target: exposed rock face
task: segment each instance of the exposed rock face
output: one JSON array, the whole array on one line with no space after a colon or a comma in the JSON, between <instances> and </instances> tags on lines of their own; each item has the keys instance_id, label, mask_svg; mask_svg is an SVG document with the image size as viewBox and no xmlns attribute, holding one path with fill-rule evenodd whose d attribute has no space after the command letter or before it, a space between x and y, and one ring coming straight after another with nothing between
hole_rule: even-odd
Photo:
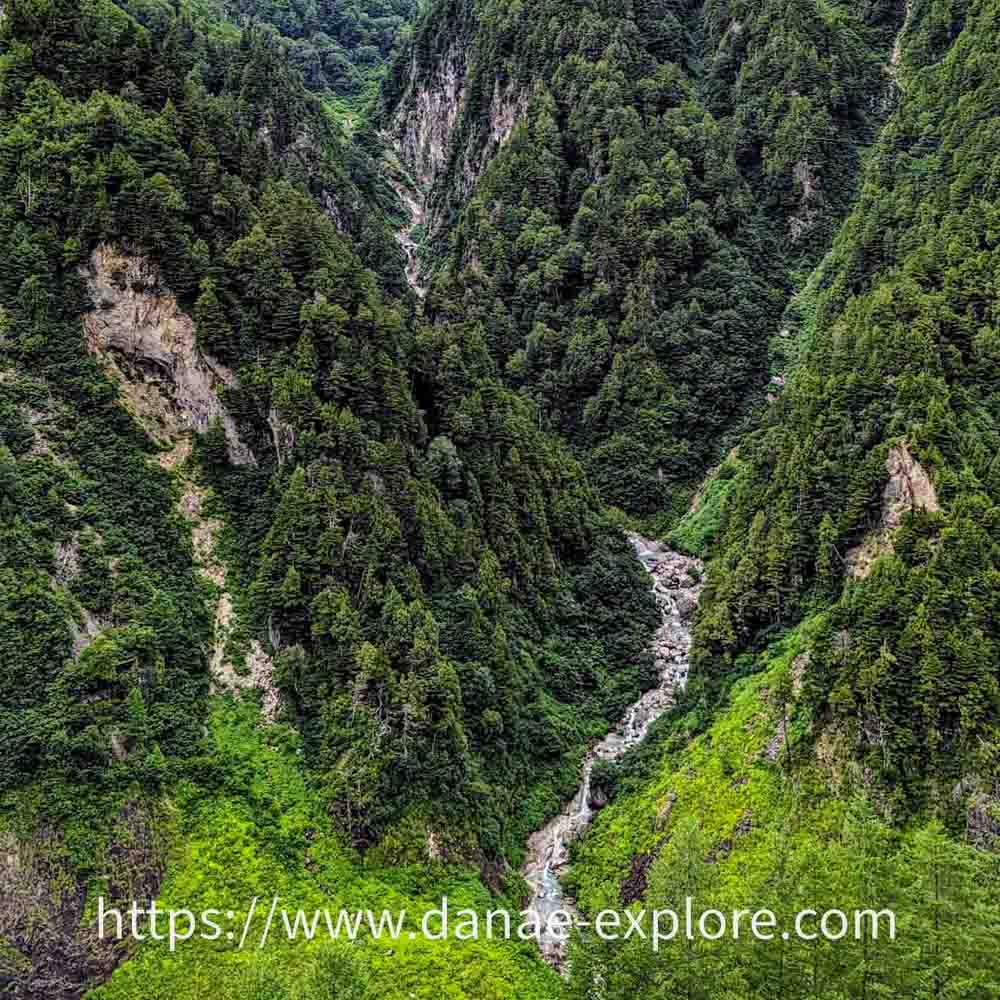
<instances>
[{"instance_id":1,"label":"exposed rock face","mask_svg":"<svg viewBox=\"0 0 1000 1000\"><path fill-rule=\"evenodd\" d=\"M642 899L646 891L649 871L659 855L668 838L664 838L650 851L637 854L632 858L630 871L620 888L620 896L623 907L627 907L633 903Z\"/></svg>"},{"instance_id":2,"label":"exposed rock face","mask_svg":"<svg viewBox=\"0 0 1000 1000\"><path fill-rule=\"evenodd\" d=\"M425 219L423 198L402 182L394 179L390 181L409 217L409 224L396 232L396 238L403 250L406 258L405 274L408 284L422 299L426 293L426 287L421 275L418 236L423 230Z\"/></svg>"},{"instance_id":3,"label":"exposed rock face","mask_svg":"<svg viewBox=\"0 0 1000 1000\"><path fill-rule=\"evenodd\" d=\"M905 0L903 23L895 38L887 69L893 85L897 89L902 90L902 85L899 78L899 68L901 63L903 48L903 40L912 20L913 8L913 0Z\"/></svg>"},{"instance_id":4,"label":"exposed rock face","mask_svg":"<svg viewBox=\"0 0 1000 1000\"><path fill-rule=\"evenodd\" d=\"M112 919L105 924L106 940L99 939L96 925L82 922L87 901L88 879L72 871L65 860L65 848L59 833L45 828L28 840L20 840L11 833L0 833L0 940L11 947L0 947L0 995L23 1000L75 1000L107 977L128 954L128 942L113 940L117 930ZM148 807L129 801L118 814L114 840L109 846L103 870L105 906L124 910L134 901L147 908L158 891L164 864L164 847Z\"/></svg>"},{"instance_id":5,"label":"exposed rock face","mask_svg":"<svg viewBox=\"0 0 1000 1000\"><path fill-rule=\"evenodd\" d=\"M800 193L798 207L789 219L789 230L792 242L796 242L811 231L819 218L822 197L815 167L805 159L795 162L792 172L793 179Z\"/></svg>"},{"instance_id":6,"label":"exposed rock face","mask_svg":"<svg viewBox=\"0 0 1000 1000\"><path fill-rule=\"evenodd\" d=\"M471 194L479 178L491 159L510 137L519 121L526 115L528 104L528 92L514 83L501 84L500 79L495 79L490 105L486 117L488 128L484 143L479 149L470 144L463 150L461 178L459 192L463 198Z\"/></svg>"},{"instance_id":7,"label":"exposed rock face","mask_svg":"<svg viewBox=\"0 0 1000 1000\"><path fill-rule=\"evenodd\" d=\"M409 171L418 188L426 194L431 193L454 159L459 163L457 196L465 196L471 191L489 160L508 139L527 108L528 94L522 87L495 79L490 104L484 116L487 128L478 145L471 140L463 149L456 148L452 138L461 115L465 111L466 91L465 82L466 58L463 50L453 49L439 64L434 74L411 89L398 106L389 126L389 134L401 162Z\"/></svg>"},{"instance_id":8,"label":"exposed rock face","mask_svg":"<svg viewBox=\"0 0 1000 1000\"><path fill-rule=\"evenodd\" d=\"M899 526L904 515L910 511L920 509L933 513L941 510L934 487L926 471L911 454L906 444L902 443L892 447L885 466L889 477L883 490L880 525L857 546L848 551L845 559L850 577L863 579L869 575L876 558L892 549L891 535Z\"/></svg>"},{"instance_id":9,"label":"exposed rock face","mask_svg":"<svg viewBox=\"0 0 1000 1000\"><path fill-rule=\"evenodd\" d=\"M185 467L192 450L192 436L219 420L225 430L229 457L234 464L256 464L253 454L240 438L238 427L218 396L221 389L236 384L234 373L198 349L193 321L180 308L174 295L163 284L155 266L140 254L125 254L105 244L96 249L83 272L95 309L83 317L87 346L121 387L127 408L152 438L170 449L158 455L159 465L177 475L182 489L178 507L191 528L195 562L201 574L215 585L214 638L208 661L215 689L235 692L256 688L262 690L264 720L274 721L280 701L272 680L273 663L258 641L251 644L244 673L237 672L226 651L234 619L234 602L228 586L226 567L216 552L223 524L205 512L208 494ZM84 628L74 644L74 651L82 650L102 629L101 622L85 617ZM279 463L288 437L275 413L272 423Z\"/></svg>"},{"instance_id":10,"label":"exposed rock face","mask_svg":"<svg viewBox=\"0 0 1000 1000\"><path fill-rule=\"evenodd\" d=\"M213 421L220 421L225 430L230 460L237 465L255 464L254 455L241 440L235 422L219 399L219 389L235 384L235 374L197 348L193 320L181 310L174 295L163 285L156 266L141 254L125 254L106 244L96 247L87 266L81 270L95 308L83 318L87 347L122 387L128 409L152 438L171 445L182 434L205 431Z\"/></svg>"},{"instance_id":11,"label":"exposed rock face","mask_svg":"<svg viewBox=\"0 0 1000 1000\"><path fill-rule=\"evenodd\" d=\"M408 258L407 277L412 287L421 295L426 291L420 275L415 236L419 229L425 238L432 238L439 231L449 204L459 204L468 197L491 158L507 140L528 106L528 91L515 83L495 79L488 108L469 108L467 87L468 47L464 41L454 45L437 62L431 74L422 75L415 57L411 65L410 84L388 122L385 138L397 156L403 175L389 178L411 221L396 235ZM455 142L459 124L467 115L469 120L484 121L485 130L469 129L464 132L464 147Z\"/></svg>"},{"instance_id":12,"label":"exposed rock face","mask_svg":"<svg viewBox=\"0 0 1000 1000\"><path fill-rule=\"evenodd\" d=\"M977 776L971 775L964 778L956 784L951 793L955 804L964 805L966 813L966 837L969 843L982 850L1000 851L1000 782L985 783Z\"/></svg>"},{"instance_id":13,"label":"exposed rock face","mask_svg":"<svg viewBox=\"0 0 1000 1000\"><path fill-rule=\"evenodd\" d=\"M762 752L761 756L769 762L773 763L777 761L783 749L786 745L787 737L787 722L784 716L778 718L776 725L775 730Z\"/></svg>"},{"instance_id":14,"label":"exposed rock face","mask_svg":"<svg viewBox=\"0 0 1000 1000\"><path fill-rule=\"evenodd\" d=\"M390 123L389 132L397 153L421 191L428 193L446 169L450 158L452 132L465 98L466 51L464 46L456 45L439 61L431 75L413 84L398 106ZM411 81L420 75L415 57L411 69Z\"/></svg>"},{"instance_id":15,"label":"exposed rock face","mask_svg":"<svg viewBox=\"0 0 1000 1000\"><path fill-rule=\"evenodd\" d=\"M644 740L652 723L673 706L675 690L685 686L688 676L688 658L691 646L690 619L702 590L702 566L701 561L678 554L660 543L629 535L638 558L652 578L654 595L661 611L661 623L654 637L652 646L659 684L635 702L619 725L586 756L579 790L562 812L528 839L528 859L522 872L534 891L529 907L542 926L559 909L574 913L572 903L564 898L557 874L568 862L570 844L584 833L591 823L599 805L591 794L591 778L594 765L598 760L613 761L622 757L628 749ZM541 934L540 947L545 959L557 967L562 965L566 943L554 935Z\"/></svg>"},{"instance_id":16,"label":"exposed rock face","mask_svg":"<svg viewBox=\"0 0 1000 1000\"><path fill-rule=\"evenodd\" d=\"M904 513L910 510L920 508L934 513L941 510L933 485L927 473L910 453L906 445L902 444L891 449L887 462L887 468L890 478L884 490L883 520L889 531L898 527Z\"/></svg>"},{"instance_id":17,"label":"exposed rock face","mask_svg":"<svg viewBox=\"0 0 1000 1000\"><path fill-rule=\"evenodd\" d=\"M274 681L274 663L258 640L253 640L247 658L247 674L242 678L230 677L230 685L239 689L251 689L260 691L262 696L261 712L264 723L273 723L276 718L281 705L281 695Z\"/></svg>"},{"instance_id":18,"label":"exposed rock face","mask_svg":"<svg viewBox=\"0 0 1000 1000\"><path fill-rule=\"evenodd\" d=\"M796 700L800 697L802 693L805 675L811 659L811 653L807 651L798 655L792 663L791 679L792 693L792 697Z\"/></svg>"},{"instance_id":19,"label":"exposed rock face","mask_svg":"<svg viewBox=\"0 0 1000 1000\"><path fill-rule=\"evenodd\" d=\"M221 522L205 513L208 492L186 472L185 464L191 453L190 437L182 437L170 452L162 453L159 457L160 466L174 471L180 481L182 491L179 502L179 510L190 526L195 563L200 573L215 585L217 594L213 625L213 642L209 664L213 685L217 690L240 686L240 680L226 654L226 650L234 615L233 598L228 588L226 567L216 552L222 527Z\"/></svg>"},{"instance_id":20,"label":"exposed rock face","mask_svg":"<svg viewBox=\"0 0 1000 1000\"><path fill-rule=\"evenodd\" d=\"M974 795L969 804L967 816L967 835L970 842L978 848L986 850L1000 850L1000 794L990 794L983 791Z\"/></svg>"},{"instance_id":21,"label":"exposed rock face","mask_svg":"<svg viewBox=\"0 0 1000 1000\"><path fill-rule=\"evenodd\" d=\"M489 144L486 152L490 154L503 145L512 133L517 123L526 112L528 101L527 93L511 83L502 88L498 78L494 85L489 119L490 125Z\"/></svg>"},{"instance_id":22,"label":"exposed rock face","mask_svg":"<svg viewBox=\"0 0 1000 1000\"><path fill-rule=\"evenodd\" d=\"M671 790L665 798L660 806L658 807L655 824L657 830L664 831L669 827L674 807L677 800L677 793Z\"/></svg>"},{"instance_id":23,"label":"exposed rock face","mask_svg":"<svg viewBox=\"0 0 1000 1000\"><path fill-rule=\"evenodd\" d=\"M238 672L227 651L235 617L233 596L230 591L225 563L218 556L218 544L223 524L205 512L209 492L191 476L185 464L191 453L190 435L179 438L172 450L158 456L159 465L177 474L181 487L179 509L191 528L195 564L201 574L216 586L212 647L209 656L210 674L214 691L237 693L248 690L260 690L263 696L262 715L266 722L273 722L280 706L280 696L273 682L273 662L257 640L253 640L246 658L246 670Z\"/></svg>"},{"instance_id":24,"label":"exposed rock face","mask_svg":"<svg viewBox=\"0 0 1000 1000\"><path fill-rule=\"evenodd\" d=\"M80 571L79 554L79 537L75 533L67 542L57 542L54 548L55 578L58 583L64 585L77 577Z\"/></svg>"}]
</instances>

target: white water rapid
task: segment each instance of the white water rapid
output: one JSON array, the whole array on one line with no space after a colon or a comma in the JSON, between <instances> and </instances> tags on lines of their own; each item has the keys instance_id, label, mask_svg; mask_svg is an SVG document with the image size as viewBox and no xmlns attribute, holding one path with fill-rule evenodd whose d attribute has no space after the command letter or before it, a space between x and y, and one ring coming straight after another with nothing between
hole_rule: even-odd
<instances>
[{"instance_id":1,"label":"white water rapid","mask_svg":"<svg viewBox=\"0 0 1000 1000\"><path fill-rule=\"evenodd\" d=\"M614 730L592 749L585 758L581 783L576 794L558 815L528 838L528 859L521 872L534 890L528 909L534 913L539 926L544 927L555 910L563 910L575 915L572 901L564 897L558 874L567 864L570 844L582 835L592 822L596 809L591 799L591 776L594 763L599 760L616 761L630 748L644 739L651 724L672 706L674 690L684 687L688 673L688 658L691 642L689 624L701 590L701 562L670 550L660 543L629 535L637 557L652 577L654 593L661 615L661 623L652 642L659 683L632 705ZM558 968L563 962L565 946L559 935L542 933L539 946L545 959Z\"/></svg>"}]
</instances>

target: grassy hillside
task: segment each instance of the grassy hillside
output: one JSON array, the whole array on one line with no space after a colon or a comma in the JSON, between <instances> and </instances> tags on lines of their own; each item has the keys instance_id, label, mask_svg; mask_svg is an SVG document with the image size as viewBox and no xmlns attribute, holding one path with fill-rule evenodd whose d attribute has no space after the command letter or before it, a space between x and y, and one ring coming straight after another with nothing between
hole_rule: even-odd
<instances>
[{"instance_id":1,"label":"grassy hillside","mask_svg":"<svg viewBox=\"0 0 1000 1000\"><path fill-rule=\"evenodd\" d=\"M468 907L483 912L504 905L515 908L510 899L491 896L474 870L401 860L388 848L365 863L331 831L321 799L311 787L300 756L303 745L292 729L282 726L261 730L256 708L221 699L210 706L209 735L197 759L173 783L164 807L169 813L174 844L169 873L158 896L162 907L233 910L233 925L241 933L249 903L256 896L266 901L242 952L224 938L217 942L189 941L171 953L167 942L147 944L102 987L90 993L92 1000L159 1000L203 997L208 990L220 997L278 1000L285 998L423 998L548 1000L561 992L558 976L535 958L532 945L451 940L437 943L408 937L425 911L438 907L444 894L455 911ZM407 910L412 915L398 941L362 939L356 943L297 940L276 931L262 951L257 948L267 908L275 893L290 910L328 908Z\"/></svg>"},{"instance_id":2,"label":"grassy hillside","mask_svg":"<svg viewBox=\"0 0 1000 1000\"><path fill-rule=\"evenodd\" d=\"M608 999L633 996L709 998L726 997L994 997L1000 994L1000 965L989 944L1000 927L998 856L955 842L938 822L919 821L900 830L875 813L869 775L845 753L841 733L817 724L802 693L809 644L826 622L817 616L741 667L747 675L733 684L708 723L696 707L681 708L659 725L643 766L637 762L616 777L620 792L579 847L569 883L589 912L632 904L633 910L670 908L683 915L686 895L695 898L696 910L770 909L778 920L775 941L685 939L683 933L654 953L647 939L607 945L587 936L572 954L570 997L593 997L595 981ZM782 940L782 928L792 930L796 913L807 908L818 911L891 908L896 914L896 939L823 941ZM815 919L806 932L819 930Z\"/></svg>"}]
</instances>

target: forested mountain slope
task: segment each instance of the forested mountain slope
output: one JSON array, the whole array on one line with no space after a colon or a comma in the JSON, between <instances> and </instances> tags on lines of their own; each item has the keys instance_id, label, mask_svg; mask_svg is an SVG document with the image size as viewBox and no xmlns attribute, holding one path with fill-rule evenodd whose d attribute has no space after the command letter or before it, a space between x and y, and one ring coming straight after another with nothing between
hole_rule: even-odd
<instances>
[{"instance_id":1,"label":"forested mountain slope","mask_svg":"<svg viewBox=\"0 0 1000 1000\"><path fill-rule=\"evenodd\" d=\"M997 160L995 128L1000 90L996 58L996 9L988 2L946 10L935 4L913 6L898 64L899 106L873 150L858 203L799 301L806 319L801 337L802 360L758 431L740 443L741 470L729 484L718 553L699 631L706 670L717 669L763 630L788 624L817 608L832 605L827 627L816 639L806 680L817 716L842 725L846 741L882 783L890 812L904 811L930 797L946 802L955 784L991 786L997 763L997 479Z\"/></svg>"},{"instance_id":2,"label":"forested mountain slope","mask_svg":"<svg viewBox=\"0 0 1000 1000\"><path fill-rule=\"evenodd\" d=\"M416 0L357 0L349 4L332 0L315 3L298 0L292 3L254 0L216 0L220 10L215 14L241 25L257 22L269 24L290 41L286 50L286 59L301 74L306 87L321 93L330 93L342 98L368 97L377 86L379 75L389 58L399 37L416 11Z\"/></svg>"},{"instance_id":3,"label":"forested mountain slope","mask_svg":"<svg viewBox=\"0 0 1000 1000\"><path fill-rule=\"evenodd\" d=\"M104 1000L204 997L561 997L727 997L1000 996L993 954L1000 788L998 641L997 122L1000 117L998 0L690 0L434 0L402 31L414 5L9 1L0 12L0 906L0 992L19 998L96 996ZM288 943L242 954L219 943L93 943L96 896L245 910L276 892L295 906L428 908L445 893L475 909L521 904L524 840L564 805L585 752L656 679L649 647L659 612L622 528L661 534L708 561L687 693L639 752L592 775L603 811L567 884L583 907L675 902L689 889L736 901L898 905L914 935L905 951L704 949L663 955L580 943L566 984L523 942ZM349 96L402 39L372 116L349 136L330 115L330 95Z\"/></svg>"},{"instance_id":4,"label":"forested mountain slope","mask_svg":"<svg viewBox=\"0 0 1000 1000\"><path fill-rule=\"evenodd\" d=\"M569 884L592 910L651 891L646 902L673 905L710 884L740 902L755 879L807 878L818 857L830 866L826 884L809 883L817 897L895 901L916 941L974 911L994 933L995 863L988 853L999 843L996 523L995 239L998 71L995 3L910 4L578 5L567 19L552 5L441 4L431 10L386 91L385 128L425 218L427 314L457 338L482 329L511 386L536 402L548 426L572 442L603 499L646 517L679 509L707 463L737 445L701 491L670 537L713 557L696 630L694 680L684 711L663 727L643 763L597 776L616 801L580 850L581 863ZM655 996L773 995L774 975L783 975L782 995L996 995L997 971L989 958L937 941L919 954L747 956L721 947L654 958L641 946L578 952L579 995L629 996L653 987ZM731 434L744 400L759 403L757 430ZM764 720L759 745L711 747ZM434 42L445 18L472 41L463 48ZM734 678L765 669L768 678L733 691ZM850 859L880 859L857 883ZM719 882L711 867L733 853ZM923 832L900 840L905 824Z\"/></svg>"},{"instance_id":5,"label":"forested mountain slope","mask_svg":"<svg viewBox=\"0 0 1000 1000\"><path fill-rule=\"evenodd\" d=\"M424 270L433 283L426 314L460 339L467 329L481 330L509 385L538 404L545 425L572 441L604 500L662 524L688 500L691 490L769 377L768 350L797 277L815 260L850 201L862 145L870 141L893 99L887 69L902 11L892 4L830 5L815 2L704 6L678 2L573 4L550 0L522 5L454 0L431 5L385 87L384 129L423 208L424 240L448 245Z\"/></svg>"},{"instance_id":6,"label":"forested mountain slope","mask_svg":"<svg viewBox=\"0 0 1000 1000\"><path fill-rule=\"evenodd\" d=\"M743 438L675 537L717 538L695 635L694 681L685 705L631 766L602 776L608 794L618 793L579 852L571 884L589 908L641 897L646 906L676 906L687 892L733 902L767 899L778 914L845 901L894 908L900 924L898 945L793 943L774 949L677 942L656 959L639 946L614 948L588 942L577 954L572 995L585 997L600 980L608 997L648 996L843 996L1000 996L1000 973L990 945L1000 923L996 906L1000 826L998 752L996 385L997 118L1000 105L996 3L963 4L912 4L894 55L895 107L867 162L857 203L795 304L802 321L797 362L757 430Z\"/></svg>"},{"instance_id":7,"label":"forested mountain slope","mask_svg":"<svg viewBox=\"0 0 1000 1000\"><path fill-rule=\"evenodd\" d=\"M0 29L4 267L2 276L3 657L0 726L6 856L3 969L5 989L70 996L121 958L124 948L90 949L81 919L97 876L115 899L155 893L169 845L167 791L185 781L212 788L209 689L261 687L268 716L294 726L311 774L313 805L347 844L367 845L396 828L388 858L424 858L429 845L491 869L560 798L586 740L601 732L652 678L643 648L655 615L642 574L622 534L603 518L576 462L540 429L530 405L502 386L485 345L471 338L439 355L434 335L416 326L403 290L400 255L379 210L380 184L363 152L346 146L268 31L252 29L231 42L184 11L147 29L124 5L7 4ZM106 877L109 856L129 859L120 875Z\"/></svg>"}]
</instances>

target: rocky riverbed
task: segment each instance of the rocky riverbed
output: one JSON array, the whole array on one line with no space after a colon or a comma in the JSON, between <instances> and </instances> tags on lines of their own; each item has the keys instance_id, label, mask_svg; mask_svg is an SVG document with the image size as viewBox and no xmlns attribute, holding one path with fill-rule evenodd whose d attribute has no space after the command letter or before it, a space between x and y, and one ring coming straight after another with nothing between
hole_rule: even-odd
<instances>
[{"instance_id":1,"label":"rocky riverbed","mask_svg":"<svg viewBox=\"0 0 1000 1000\"><path fill-rule=\"evenodd\" d=\"M598 807L591 796L591 773L597 760L615 761L644 739L652 723L672 707L675 691L686 684L691 641L690 624L702 587L700 561L680 554L659 543L634 535L629 536L638 558L652 578L654 592L661 614L661 623L653 639L653 651L659 683L633 704L619 723L585 758L580 785L575 795L559 814L528 838L528 859L521 872L534 890L529 907L542 928L557 909L574 913L573 903L563 893L558 876L568 862L570 844L590 827ZM558 967L563 961L565 944L557 935L543 933L540 940L541 951L546 960Z\"/></svg>"}]
</instances>

